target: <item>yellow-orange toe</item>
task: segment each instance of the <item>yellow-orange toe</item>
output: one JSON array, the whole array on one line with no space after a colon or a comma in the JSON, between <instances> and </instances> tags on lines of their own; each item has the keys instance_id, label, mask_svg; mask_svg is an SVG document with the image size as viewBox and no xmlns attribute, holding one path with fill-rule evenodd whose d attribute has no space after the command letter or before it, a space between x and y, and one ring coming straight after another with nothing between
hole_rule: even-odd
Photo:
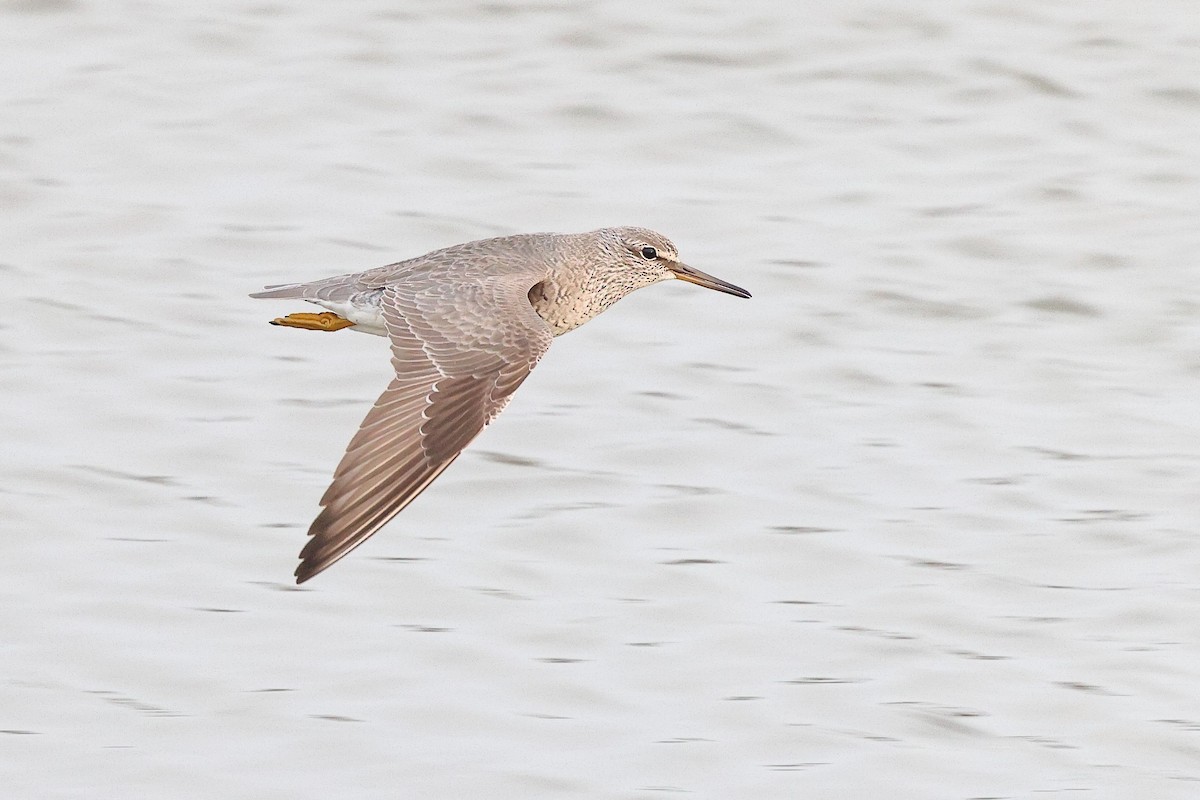
<instances>
[{"instance_id":1,"label":"yellow-orange toe","mask_svg":"<svg viewBox=\"0 0 1200 800\"><path fill-rule=\"evenodd\" d=\"M355 323L332 312L312 313L302 312L292 314L271 320L269 324L310 330L329 331L335 331L355 325Z\"/></svg>"}]
</instances>

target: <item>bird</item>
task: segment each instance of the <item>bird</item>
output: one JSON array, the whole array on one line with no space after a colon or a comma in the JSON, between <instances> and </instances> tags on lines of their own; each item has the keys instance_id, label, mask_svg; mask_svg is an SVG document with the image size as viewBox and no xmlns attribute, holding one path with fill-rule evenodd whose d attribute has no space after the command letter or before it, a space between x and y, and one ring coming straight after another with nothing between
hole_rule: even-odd
<instances>
[{"instance_id":1,"label":"bird","mask_svg":"<svg viewBox=\"0 0 1200 800\"><path fill-rule=\"evenodd\" d=\"M334 564L380 529L431 484L506 405L557 336L578 328L636 289L674 278L745 299L750 292L680 262L676 246L664 235L641 227L625 226L574 234L519 234L462 243L374 269L309 282L266 286L252 298L305 300L327 310L296 313L270 320L273 325L326 332L351 329L388 338L395 375L363 420L334 473L332 482L320 501L321 510L312 523L294 575L300 585Z\"/></svg>"}]
</instances>

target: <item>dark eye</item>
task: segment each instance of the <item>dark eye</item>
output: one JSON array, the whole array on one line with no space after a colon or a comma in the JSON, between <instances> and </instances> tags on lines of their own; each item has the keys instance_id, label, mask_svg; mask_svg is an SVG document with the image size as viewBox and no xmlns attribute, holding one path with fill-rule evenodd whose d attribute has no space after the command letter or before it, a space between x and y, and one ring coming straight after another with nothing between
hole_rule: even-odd
<instances>
[{"instance_id":1,"label":"dark eye","mask_svg":"<svg viewBox=\"0 0 1200 800\"><path fill-rule=\"evenodd\" d=\"M645 259L650 260L657 258L657 252L655 248L650 246L646 246L641 249L641 253Z\"/></svg>"}]
</instances>

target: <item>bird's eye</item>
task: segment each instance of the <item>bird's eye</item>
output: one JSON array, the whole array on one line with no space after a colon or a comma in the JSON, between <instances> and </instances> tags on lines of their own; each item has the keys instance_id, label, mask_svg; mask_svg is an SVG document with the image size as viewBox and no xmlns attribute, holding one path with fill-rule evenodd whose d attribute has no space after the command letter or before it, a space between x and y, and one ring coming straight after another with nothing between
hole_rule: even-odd
<instances>
[{"instance_id":1,"label":"bird's eye","mask_svg":"<svg viewBox=\"0 0 1200 800\"><path fill-rule=\"evenodd\" d=\"M646 246L641 249L641 253L645 259L650 260L657 258L657 252L655 248L650 246Z\"/></svg>"}]
</instances>

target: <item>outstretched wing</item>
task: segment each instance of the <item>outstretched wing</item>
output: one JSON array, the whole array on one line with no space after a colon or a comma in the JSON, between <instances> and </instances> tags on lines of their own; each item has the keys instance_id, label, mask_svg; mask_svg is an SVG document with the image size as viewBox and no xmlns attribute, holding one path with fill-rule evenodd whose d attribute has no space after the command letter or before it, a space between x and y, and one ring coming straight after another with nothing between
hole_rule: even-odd
<instances>
[{"instance_id":1,"label":"outstretched wing","mask_svg":"<svg viewBox=\"0 0 1200 800\"><path fill-rule=\"evenodd\" d=\"M547 349L553 337L550 329L531 307L527 292L542 276L530 273L499 275L476 282L388 286L382 294L381 311L391 343L396 376L363 421L336 470L334 480L320 502L324 509L313 522L295 574L299 584L321 572L368 538L421 493L499 413Z\"/></svg>"}]
</instances>

